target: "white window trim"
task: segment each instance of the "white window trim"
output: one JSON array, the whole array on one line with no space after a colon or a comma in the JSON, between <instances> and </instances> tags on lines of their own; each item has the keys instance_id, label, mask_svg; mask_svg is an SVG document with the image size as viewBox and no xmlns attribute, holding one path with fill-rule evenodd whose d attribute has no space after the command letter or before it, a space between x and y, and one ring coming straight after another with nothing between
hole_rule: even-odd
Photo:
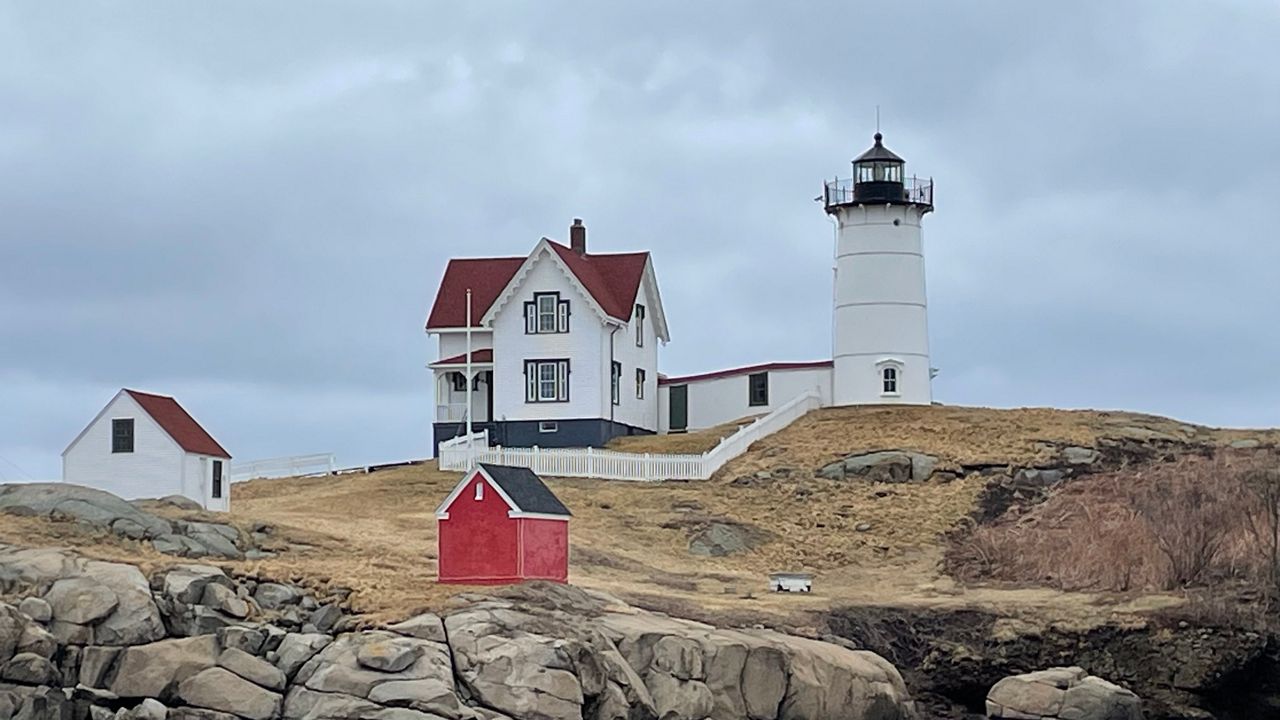
<instances>
[{"instance_id":1,"label":"white window trim","mask_svg":"<svg viewBox=\"0 0 1280 720\"><path fill-rule=\"evenodd\" d=\"M900 360L889 358L880 360L876 364L876 381L880 396L890 398L901 397L903 381L903 364ZM885 371L891 368L894 372L894 381L895 391L885 391Z\"/></svg>"},{"instance_id":2,"label":"white window trim","mask_svg":"<svg viewBox=\"0 0 1280 720\"><path fill-rule=\"evenodd\" d=\"M554 433L558 432L558 421L539 421L538 431L541 433Z\"/></svg>"},{"instance_id":3,"label":"white window trim","mask_svg":"<svg viewBox=\"0 0 1280 720\"><path fill-rule=\"evenodd\" d=\"M484 491L485 481L481 478L475 485L475 491L473 497L474 501L484 501Z\"/></svg>"}]
</instances>

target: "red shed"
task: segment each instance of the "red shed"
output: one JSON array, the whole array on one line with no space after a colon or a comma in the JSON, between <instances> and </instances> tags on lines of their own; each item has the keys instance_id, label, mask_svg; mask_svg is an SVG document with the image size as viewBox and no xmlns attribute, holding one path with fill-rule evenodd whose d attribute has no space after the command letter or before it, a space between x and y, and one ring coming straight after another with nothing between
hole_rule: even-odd
<instances>
[{"instance_id":1,"label":"red shed","mask_svg":"<svg viewBox=\"0 0 1280 720\"><path fill-rule=\"evenodd\" d=\"M534 472L528 469L482 463L463 478L436 511L438 522L438 578L441 583L504 584L536 579L566 582L568 574L568 529L570 512Z\"/></svg>"}]
</instances>

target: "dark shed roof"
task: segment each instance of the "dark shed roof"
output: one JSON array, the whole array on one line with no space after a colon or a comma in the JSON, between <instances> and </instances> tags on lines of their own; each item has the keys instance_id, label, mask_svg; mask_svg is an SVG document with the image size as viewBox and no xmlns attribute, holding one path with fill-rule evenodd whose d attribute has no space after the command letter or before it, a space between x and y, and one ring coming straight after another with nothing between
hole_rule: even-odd
<instances>
[{"instance_id":1,"label":"dark shed roof","mask_svg":"<svg viewBox=\"0 0 1280 720\"><path fill-rule=\"evenodd\" d=\"M480 463L480 467L502 490L516 505L515 509L521 512L571 516L570 512L534 472L526 468Z\"/></svg>"},{"instance_id":2,"label":"dark shed roof","mask_svg":"<svg viewBox=\"0 0 1280 720\"><path fill-rule=\"evenodd\" d=\"M858 163L868 161L881 161L898 162L902 163L906 161L882 145L882 134L878 132L874 136L874 146L866 151L856 158L853 162Z\"/></svg>"}]
</instances>

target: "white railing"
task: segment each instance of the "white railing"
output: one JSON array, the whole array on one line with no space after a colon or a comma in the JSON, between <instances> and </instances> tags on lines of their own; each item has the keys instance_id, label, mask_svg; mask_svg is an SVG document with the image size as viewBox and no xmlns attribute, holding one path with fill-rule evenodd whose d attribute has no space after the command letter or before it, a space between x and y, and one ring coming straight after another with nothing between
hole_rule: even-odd
<instances>
[{"instance_id":1,"label":"white railing","mask_svg":"<svg viewBox=\"0 0 1280 720\"><path fill-rule=\"evenodd\" d=\"M330 453L274 458L232 464L228 472L232 483L258 478L272 478L330 474L335 471L335 456Z\"/></svg>"},{"instance_id":2,"label":"white railing","mask_svg":"<svg viewBox=\"0 0 1280 720\"><path fill-rule=\"evenodd\" d=\"M487 431L473 434L469 439L464 435L439 444L438 467L443 470L467 471L480 462L531 468L536 473L560 477L576 477L631 481L706 480L729 461L745 452L752 443L785 427L798 418L821 405L820 397L815 390L797 397L725 438L713 450L700 454L627 453L591 448L568 448L562 449L489 447Z\"/></svg>"}]
</instances>

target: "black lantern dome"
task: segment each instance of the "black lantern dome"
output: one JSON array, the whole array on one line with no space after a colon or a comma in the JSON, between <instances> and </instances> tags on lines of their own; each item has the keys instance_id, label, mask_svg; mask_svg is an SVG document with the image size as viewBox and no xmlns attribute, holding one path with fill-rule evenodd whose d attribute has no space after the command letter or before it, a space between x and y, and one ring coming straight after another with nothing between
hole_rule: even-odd
<instances>
[{"instance_id":1,"label":"black lantern dome","mask_svg":"<svg viewBox=\"0 0 1280 720\"><path fill-rule=\"evenodd\" d=\"M883 145L883 135L877 131L874 136L874 145L853 160L853 177L848 180L837 180L826 183L825 203L829 212L838 206L865 204L911 204L924 206L925 213L932 209L932 180L924 181L914 178L908 180L904 174L905 160Z\"/></svg>"}]
</instances>

